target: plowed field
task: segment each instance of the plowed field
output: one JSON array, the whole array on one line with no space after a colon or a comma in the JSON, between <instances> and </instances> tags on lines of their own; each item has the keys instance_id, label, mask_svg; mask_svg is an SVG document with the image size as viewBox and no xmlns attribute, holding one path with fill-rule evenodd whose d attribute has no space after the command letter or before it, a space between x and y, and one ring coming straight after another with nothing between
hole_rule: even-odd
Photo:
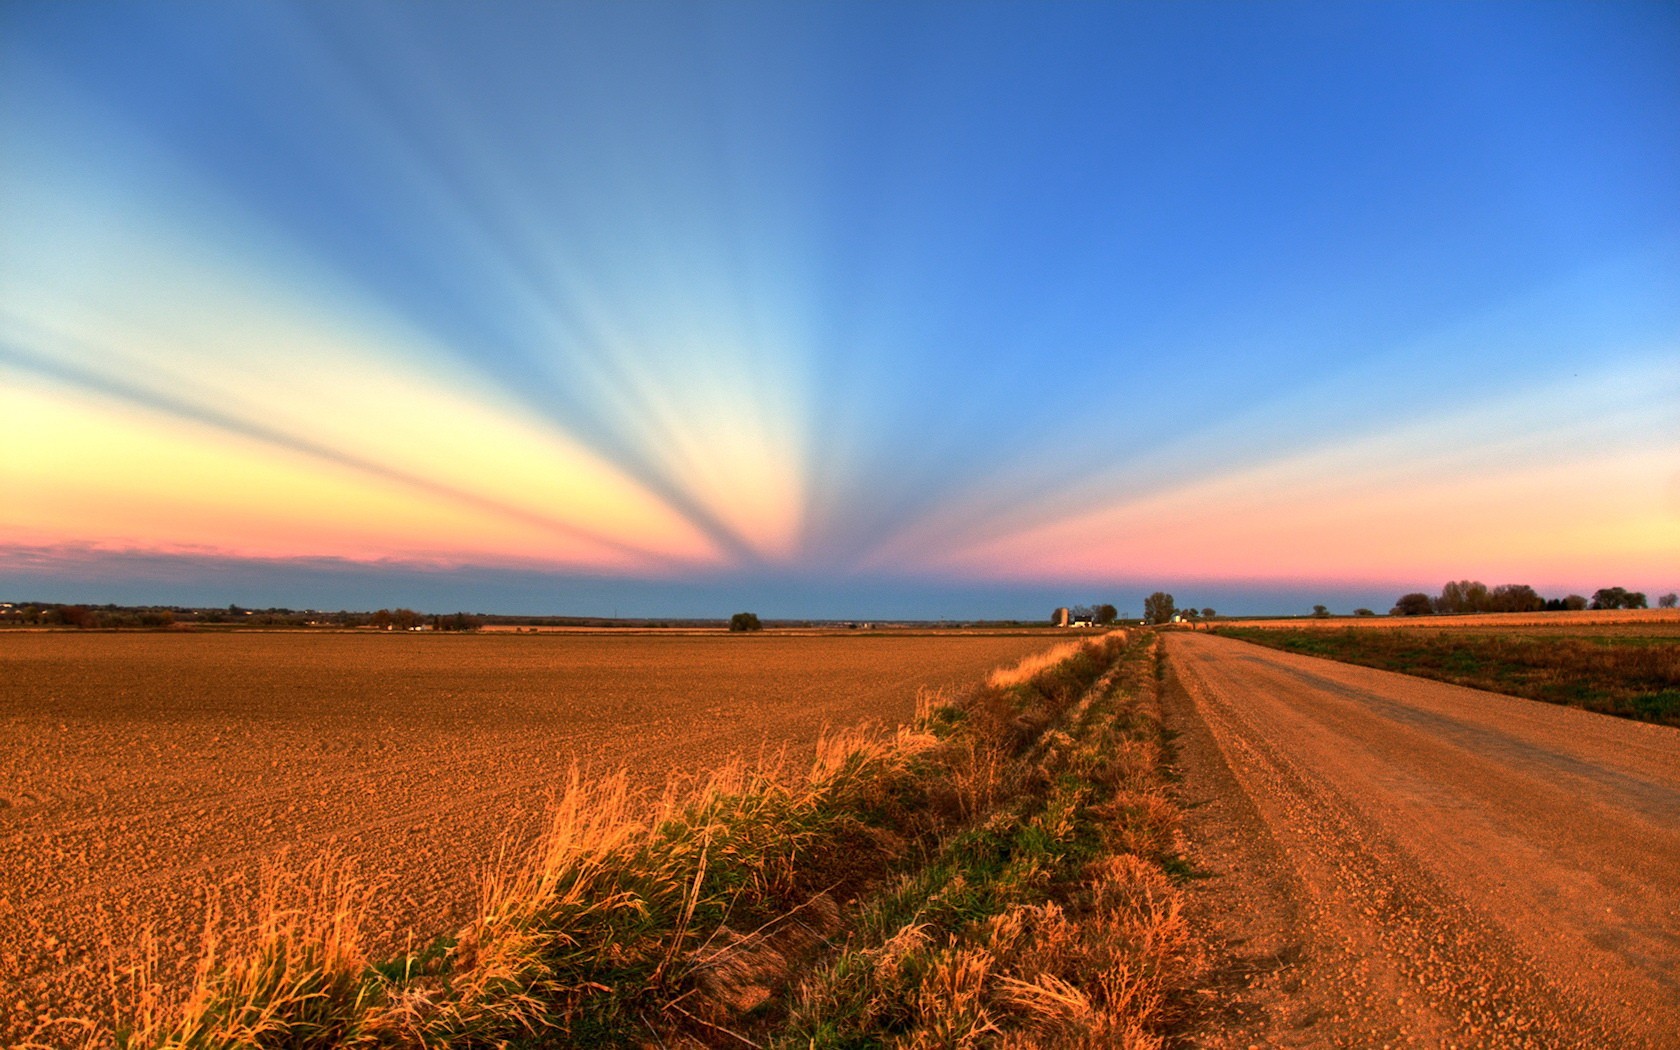
<instances>
[{"instance_id":1,"label":"plowed field","mask_svg":"<svg viewBox=\"0 0 1680 1050\"><path fill-rule=\"evenodd\" d=\"M481 873L502 840L530 834L550 792L574 764L599 773L626 766L647 785L770 749L808 750L824 727L907 719L919 688L955 689L1052 642L1043 634L978 634L783 636L554 634L458 636L356 633L14 633L0 639L0 1044L18 1041L42 1013L102 1015L109 1000L103 970L147 926L155 928L166 971L193 964L208 890L235 913L248 903L261 868L278 861L293 869L320 855L344 856L374 888L375 940L391 947L457 927L474 903Z\"/></svg>"}]
</instances>

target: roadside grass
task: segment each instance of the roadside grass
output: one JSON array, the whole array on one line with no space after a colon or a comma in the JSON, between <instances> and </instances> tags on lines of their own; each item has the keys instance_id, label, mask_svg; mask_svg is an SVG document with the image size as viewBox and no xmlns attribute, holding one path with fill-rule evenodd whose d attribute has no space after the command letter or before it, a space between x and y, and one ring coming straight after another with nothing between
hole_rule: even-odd
<instances>
[{"instance_id":1,"label":"roadside grass","mask_svg":"<svg viewBox=\"0 0 1680 1050\"><path fill-rule=\"evenodd\" d=\"M1423 630L1295 629L1220 627L1214 633L1305 655L1319 656L1639 720L1680 726L1680 643L1670 638L1597 634L1586 636L1509 634L1480 631Z\"/></svg>"},{"instance_id":2,"label":"roadside grass","mask_svg":"<svg viewBox=\"0 0 1680 1050\"><path fill-rule=\"evenodd\" d=\"M1026 683L1036 675L1076 654L1087 643L1081 640L1061 643L1047 650L1026 656L1014 665L992 671L987 680L989 685L996 688L1006 688Z\"/></svg>"},{"instance_id":3,"label":"roadside grass","mask_svg":"<svg viewBox=\"0 0 1680 1050\"><path fill-rule=\"evenodd\" d=\"M191 993L172 1000L142 961L124 974L129 1023L116 1032L88 1031L84 1044L129 1048L656 1046L1158 1046L1175 990L1196 968L1168 865L1178 856L1177 815L1163 791L1152 638L1114 634L1002 675L955 702L926 698L913 724L890 732L854 730L828 736L806 769L781 761L729 768L650 800L631 793L623 776L588 782L574 774L535 845L499 856L468 927L397 958L369 959L358 934L368 897L349 875L325 868L274 881L253 935L232 951L212 927Z\"/></svg>"},{"instance_id":4,"label":"roadside grass","mask_svg":"<svg viewBox=\"0 0 1680 1050\"><path fill-rule=\"evenodd\" d=\"M1045 735L1026 761L1009 766L1001 803L983 820L945 839L925 864L867 897L843 947L795 988L786 1024L770 1045L783 1048L940 1047L1159 1047L1174 1016L1174 993L1195 977L1200 964L1176 886L1166 871L1182 854L1177 810L1166 797L1152 640L1133 646L1060 726Z\"/></svg>"}]
</instances>

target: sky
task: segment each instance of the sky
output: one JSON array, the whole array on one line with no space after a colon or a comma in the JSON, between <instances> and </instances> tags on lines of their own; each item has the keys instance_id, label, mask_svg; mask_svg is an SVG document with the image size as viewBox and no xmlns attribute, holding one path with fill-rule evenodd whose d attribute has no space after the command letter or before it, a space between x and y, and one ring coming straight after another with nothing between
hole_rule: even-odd
<instances>
[{"instance_id":1,"label":"sky","mask_svg":"<svg viewBox=\"0 0 1680 1050\"><path fill-rule=\"evenodd\" d=\"M0 24L0 599L667 616L1038 618L1058 604L1107 601L1134 612L1154 589L1235 614L1346 610L1465 577L1565 594L1616 585L1656 594L1680 588L1680 8L1671 3L320 3L4 0Z\"/></svg>"}]
</instances>

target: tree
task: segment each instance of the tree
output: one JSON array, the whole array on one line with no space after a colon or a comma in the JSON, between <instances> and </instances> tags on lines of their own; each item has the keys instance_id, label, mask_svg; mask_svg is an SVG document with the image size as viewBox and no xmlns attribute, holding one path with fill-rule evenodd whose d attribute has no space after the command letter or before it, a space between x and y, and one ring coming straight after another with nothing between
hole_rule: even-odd
<instances>
[{"instance_id":1,"label":"tree","mask_svg":"<svg viewBox=\"0 0 1680 1050\"><path fill-rule=\"evenodd\" d=\"M1464 601L1462 588L1458 582L1450 581L1443 586L1441 593L1434 598L1434 611L1441 614L1451 614L1463 612Z\"/></svg>"},{"instance_id":2,"label":"tree","mask_svg":"<svg viewBox=\"0 0 1680 1050\"><path fill-rule=\"evenodd\" d=\"M1353 615L1357 617L1371 617L1375 616L1375 612L1368 608L1361 607L1354 610Z\"/></svg>"},{"instance_id":3,"label":"tree","mask_svg":"<svg viewBox=\"0 0 1680 1050\"><path fill-rule=\"evenodd\" d=\"M1639 609L1646 608L1646 596L1641 592L1630 592L1621 587L1600 588L1594 593L1590 607L1595 610L1628 609Z\"/></svg>"},{"instance_id":4,"label":"tree","mask_svg":"<svg viewBox=\"0 0 1680 1050\"><path fill-rule=\"evenodd\" d=\"M1486 585L1478 581L1463 580L1451 581L1444 585L1441 595L1435 599L1436 611L1445 614L1469 613L1490 611L1491 603L1490 593Z\"/></svg>"},{"instance_id":5,"label":"tree","mask_svg":"<svg viewBox=\"0 0 1680 1050\"><path fill-rule=\"evenodd\" d=\"M1314 618L1328 618L1331 614L1325 605L1314 605L1312 614Z\"/></svg>"},{"instance_id":6,"label":"tree","mask_svg":"<svg viewBox=\"0 0 1680 1050\"><path fill-rule=\"evenodd\" d=\"M1217 614L1215 609L1211 608L1203 608L1201 611L1202 618L1209 623L1210 627Z\"/></svg>"},{"instance_id":7,"label":"tree","mask_svg":"<svg viewBox=\"0 0 1680 1050\"><path fill-rule=\"evenodd\" d=\"M1673 609L1680 605L1680 596L1673 592L1658 597L1658 607L1665 609Z\"/></svg>"},{"instance_id":8,"label":"tree","mask_svg":"<svg viewBox=\"0 0 1680 1050\"><path fill-rule=\"evenodd\" d=\"M1435 606L1430 597L1422 592L1413 592L1400 597L1389 615L1414 616L1432 614L1435 610Z\"/></svg>"},{"instance_id":9,"label":"tree","mask_svg":"<svg viewBox=\"0 0 1680 1050\"><path fill-rule=\"evenodd\" d=\"M1102 604L1095 609L1094 622L1100 625L1112 624L1118 618L1118 612L1115 606L1111 604Z\"/></svg>"},{"instance_id":10,"label":"tree","mask_svg":"<svg viewBox=\"0 0 1680 1050\"><path fill-rule=\"evenodd\" d=\"M1588 599L1583 596L1576 594L1570 594L1563 599L1564 606L1567 611L1579 611L1587 609L1589 604Z\"/></svg>"},{"instance_id":11,"label":"tree","mask_svg":"<svg viewBox=\"0 0 1680 1050\"><path fill-rule=\"evenodd\" d=\"M1144 600L1144 619L1151 624L1164 624L1171 621L1176 611L1173 596L1164 592L1157 591Z\"/></svg>"},{"instance_id":12,"label":"tree","mask_svg":"<svg viewBox=\"0 0 1680 1050\"><path fill-rule=\"evenodd\" d=\"M1502 612L1532 612L1544 609L1546 601L1529 585L1505 584L1494 588L1489 597L1489 611Z\"/></svg>"},{"instance_id":13,"label":"tree","mask_svg":"<svg viewBox=\"0 0 1680 1050\"><path fill-rule=\"evenodd\" d=\"M762 630L762 625L756 614L749 612L740 612L732 615L729 624L729 631L734 632L752 632Z\"/></svg>"},{"instance_id":14,"label":"tree","mask_svg":"<svg viewBox=\"0 0 1680 1050\"><path fill-rule=\"evenodd\" d=\"M1183 620L1189 622L1193 630L1199 617L1199 611L1193 607L1189 607L1179 611L1179 613Z\"/></svg>"}]
</instances>

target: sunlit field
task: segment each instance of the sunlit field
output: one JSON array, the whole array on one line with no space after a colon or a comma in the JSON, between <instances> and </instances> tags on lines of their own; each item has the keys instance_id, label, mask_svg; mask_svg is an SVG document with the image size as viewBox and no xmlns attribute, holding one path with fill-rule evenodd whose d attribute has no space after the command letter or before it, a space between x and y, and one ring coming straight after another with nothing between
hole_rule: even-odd
<instances>
[{"instance_id":1,"label":"sunlit field","mask_svg":"<svg viewBox=\"0 0 1680 1050\"><path fill-rule=\"evenodd\" d=\"M574 767L589 780L625 768L632 787L658 787L672 774L704 774L740 757L752 763L785 747L795 760L808 761L824 727L901 723L914 715L919 694L954 693L1052 643L1042 634L658 635L567 634L450 636L394 633L127 633L15 632L0 637L0 822L0 979L14 1031L49 1003L57 1013L102 1013L109 994L104 970L140 931L151 929L165 980L179 978L196 961L203 915L214 904L233 916L249 910L267 866L299 870L322 860L343 860L371 895L364 932L369 951L396 951L408 940L455 928L472 910L499 845L528 842Z\"/></svg>"}]
</instances>

